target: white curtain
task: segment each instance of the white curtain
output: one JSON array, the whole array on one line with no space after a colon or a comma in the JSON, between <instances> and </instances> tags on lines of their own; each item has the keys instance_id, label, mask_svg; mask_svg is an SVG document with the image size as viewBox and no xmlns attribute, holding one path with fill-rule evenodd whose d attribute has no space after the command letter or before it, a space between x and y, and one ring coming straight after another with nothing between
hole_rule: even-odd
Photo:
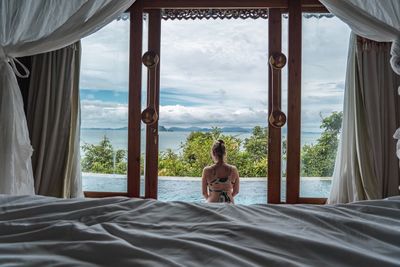
<instances>
[{"instance_id":1,"label":"white curtain","mask_svg":"<svg viewBox=\"0 0 400 267\"><path fill-rule=\"evenodd\" d=\"M400 75L400 0L320 0L321 3L325 5L328 10L347 24L349 25L353 32L360 36L379 42L392 42L391 54L392 56L390 62L394 71Z\"/></svg>"},{"instance_id":2,"label":"white curtain","mask_svg":"<svg viewBox=\"0 0 400 267\"><path fill-rule=\"evenodd\" d=\"M400 127L395 133L393 137L398 140L397 143L396 148L396 152L397 156L399 159L400 161Z\"/></svg>"},{"instance_id":3,"label":"white curtain","mask_svg":"<svg viewBox=\"0 0 400 267\"><path fill-rule=\"evenodd\" d=\"M64 47L94 32L110 22L127 9L136 0L120 0L116 1L108 0L37 0L33 1L17 0L1 0L0 5L0 144L0 193L9 194L34 194L33 179L31 161L32 148L30 143L21 94L14 73L21 77L27 77L30 73L14 58L47 52ZM16 64L20 64L20 68L16 68ZM23 73L18 72L22 67Z\"/></svg>"},{"instance_id":4,"label":"white curtain","mask_svg":"<svg viewBox=\"0 0 400 267\"><path fill-rule=\"evenodd\" d=\"M346 79L344 107L343 127L333 177L331 192L328 203L345 203L359 200L376 199L398 194L398 189L400 173L396 156L395 142L392 135L400 121L400 98L395 90L400 83L400 77L393 72L388 62L390 55L390 43L380 43L364 39L351 34Z\"/></svg>"},{"instance_id":5,"label":"white curtain","mask_svg":"<svg viewBox=\"0 0 400 267\"><path fill-rule=\"evenodd\" d=\"M80 131L79 114L79 87L81 46L79 41L64 48L32 56L31 75L29 85L26 117L32 146L33 146L32 165L34 176L36 194L66 198L83 196L81 182L79 157L80 153L79 136Z\"/></svg>"},{"instance_id":6,"label":"white curtain","mask_svg":"<svg viewBox=\"0 0 400 267\"><path fill-rule=\"evenodd\" d=\"M358 35L378 42L392 42L390 63L394 71L400 76L400 0L320 0L320 2L326 6L328 10L350 26L353 32ZM352 69L348 69L352 62L349 62L347 73L347 82L349 75L355 77ZM341 169L345 168L339 164L339 166L335 166L335 170ZM395 88L382 88L382 90L395 90ZM365 171L362 166L358 166L360 172ZM350 148L356 144L350 143L346 146ZM347 126L343 123L343 130L344 132ZM343 134L342 135L342 146L344 145ZM346 116L346 109L344 112L344 116ZM355 138L360 138L359 136L355 136ZM349 169L346 173L349 174Z\"/></svg>"}]
</instances>

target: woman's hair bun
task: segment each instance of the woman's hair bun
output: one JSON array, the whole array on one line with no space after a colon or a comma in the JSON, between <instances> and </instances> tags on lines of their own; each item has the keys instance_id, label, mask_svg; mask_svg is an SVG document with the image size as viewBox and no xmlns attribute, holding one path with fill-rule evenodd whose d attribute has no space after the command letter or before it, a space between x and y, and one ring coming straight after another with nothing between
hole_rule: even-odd
<instances>
[{"instance_id":1,"label":"woman's hair bun","mask_svg":"<svg viewBox=\"0 0 400 267\"><path fill-rule=\"evenodd\" d=\"M219 139L220 140L215 141L212 147L212 153L214 156L220 160L223 160L225 155L226 155L226 149L224 144L225 144L223 140Z\"/></svg>"},{"instance_id":2,"label":"woman's hair bun","mask_svg":"<svg viewBox=\"0 0 400 267\"><path fill-rule=\"evenodd\" d=\"M225 146L225 142L223 140L219 139L220 140L215 141L213 146L211 150L213 155L220 160L223 161L226 154Z\"/></svg>"}]
</instances>

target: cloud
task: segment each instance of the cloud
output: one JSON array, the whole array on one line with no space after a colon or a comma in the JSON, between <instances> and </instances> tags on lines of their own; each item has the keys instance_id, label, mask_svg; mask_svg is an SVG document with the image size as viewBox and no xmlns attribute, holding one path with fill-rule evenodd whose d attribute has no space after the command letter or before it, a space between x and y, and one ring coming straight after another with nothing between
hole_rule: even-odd
<instances>
[{"instance_id":1,"label":"cloud","mask_svg":"<svg viewBox=\"0 0 400 267\"><path fill-rule=\"evenodd\" d=\"M215 106L203 107L188 107L177 105L172 106L160 106L160 124L167 126L185 126L189 125L207 127L215 126L219 127L228 126L233 126L252 127L256 125L266 125L267 110L261 109L226 107Z\"/></svg>"},{"instance_id":2,"label":"cloud","mask_svg":"<svg viewBox=\"0 0 400 267\"><path fill-rule=\"evenodd\" d=\"M123 127L127 126L128 122L128 108L127 104L120 104L113 102L106 102L98 100L81 100L81 128L116 128Z\"/></svg>"},{"instance_id":3,"label":"cloud","mask_svg":"<svg viewBox=\"0 0 400 267\"><path fill-rule=\"evenodd\" d=\"M268 49L268 20L222 20L162 21L161 68L161 124L170 125L206 125L217 124L221 126L232 125L252 125L266 122L268 71L267 57ZM320 122L320 112L324 115L342 109L344 83L349 33L348 27L338 19L312 19L303 19L302 74L302 123L318 130ZM129 21L114 21L97 33L83 39L81 88L127 92L128 84L128 59ZM127 101L115 109L116 103L107 103L107 99L101 98L102 102L96 102L88 96L82 104L82 125L115 125L122 127L127 125ZM287 111L287 66L282 72L282 109ZM283 51L287 54L287 19L283 19ZM143 75L144 85L146 80L146 71ZM146 95L144 90L143 103Z\"/></svg>"},{"instance_id":4,"label":"cloud","mask_svg":"<svg viewBox=\"0 0 400 267\"><path fill-rule=\"evenodd\" d=\"M83 39L82 42L82 54L81 79L80 84L82 88L103 89L107 89L127 91L128 86L129 48L129 21L119 20L121 21L114 21L94 34Z\"/></svg>"},{"instance_id":5,"label":"cloud","mask_svg":"<svg viewBox=\"0 0 400 267\"><path fill-rule=\"evenodd\" d=\"M267 109L247 107L248 108L226 107L218 105L211 106L197 106L167 105L160 105L159 124L168 127L175 126L179 126L183 127L190 126L209 127L213 126L222 127L230 126L251 127L258 125L267 125ZM128 123L128 108L127 104L122 104L97 100L84 100L81 102L82 128L114 128L127 127ZM342 104L326 105L326 100L316 97L308 100L303 106L301 114L302 120L303 130L314 131L319 131L319 127L321 120L321 116L325 117L334 111L338 111L342 109Z\"/></svg>"},{"instance_id":6,"label":"cloud","mask_svg":"<svg viewBox=\"0 0 400 267\"><path fill-rule=\"evenodd\" d=\"M167 127L176 126L189 126L187 125L206 127L216 126L220 127L227 126L233 126L252 127L256 125L266 125L267 114L267 110L262 109L242 108L214 106L192 107L177 105L168 105L164 106L160 106L159 124ZM81 102L82 128L114 128L127 127L128 123L128 106L125 104L120 104L113 102L108 102L96 100L84 100Z\"/></svg>"}]
</instances>

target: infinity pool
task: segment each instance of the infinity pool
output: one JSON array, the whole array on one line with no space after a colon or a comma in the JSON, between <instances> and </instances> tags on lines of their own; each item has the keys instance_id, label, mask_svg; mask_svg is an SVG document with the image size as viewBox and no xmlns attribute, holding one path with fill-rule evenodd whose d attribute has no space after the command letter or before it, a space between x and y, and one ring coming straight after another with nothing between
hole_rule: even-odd
<instances>
[{"instance_id":1,"label":"infinity pool","mask_svg":"<svg viewBox=\"0 0 400 267\"><path fill-rule=\"evenodd\" d=\"M158 199L162 201L176 201L203 202L204 200L201 194L201 180L197 178L167 177L160 177L158 184ZM119 175L113 175L91 174L83 173L83 191L90 191L126 192L126 177ZM240 192L235 198L235 203L240 204L253 204L266 203L267 195L267 180L256 178L242 178L240 184ZM301 178L300 197L328 197L331 185L331 180L324 178ZM283 179L281 189L282 200L284 200L285 192L285 181ZM144 185L141 189L143 196L144 192ZM145 183L142 179L142 185Z\"/></svg>"}]
</instances>

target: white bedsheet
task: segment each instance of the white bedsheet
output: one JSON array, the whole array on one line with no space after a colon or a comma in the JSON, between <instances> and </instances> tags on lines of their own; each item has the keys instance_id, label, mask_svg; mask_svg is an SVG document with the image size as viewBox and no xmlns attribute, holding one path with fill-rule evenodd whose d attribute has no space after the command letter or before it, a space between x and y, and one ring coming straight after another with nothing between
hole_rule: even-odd
<instances>
[{"instance_id":1,"label":"white bedsheet","mask_svg":"<svg viewBox=\"0 0 400 267\"><path fill-rule=\"evenodd\" d=\"M54 198L39 197L9 196L1 195L0 200L0 266L195 266L400 266L400 197L395 197L388 200L359 202L353 204L330 206L294 205L253 205L249 206L218 204L209 205L178 202L163 203L158 201L131 199L121 197L90 200L62 200Z\"/></svg>"}]
</instances>

